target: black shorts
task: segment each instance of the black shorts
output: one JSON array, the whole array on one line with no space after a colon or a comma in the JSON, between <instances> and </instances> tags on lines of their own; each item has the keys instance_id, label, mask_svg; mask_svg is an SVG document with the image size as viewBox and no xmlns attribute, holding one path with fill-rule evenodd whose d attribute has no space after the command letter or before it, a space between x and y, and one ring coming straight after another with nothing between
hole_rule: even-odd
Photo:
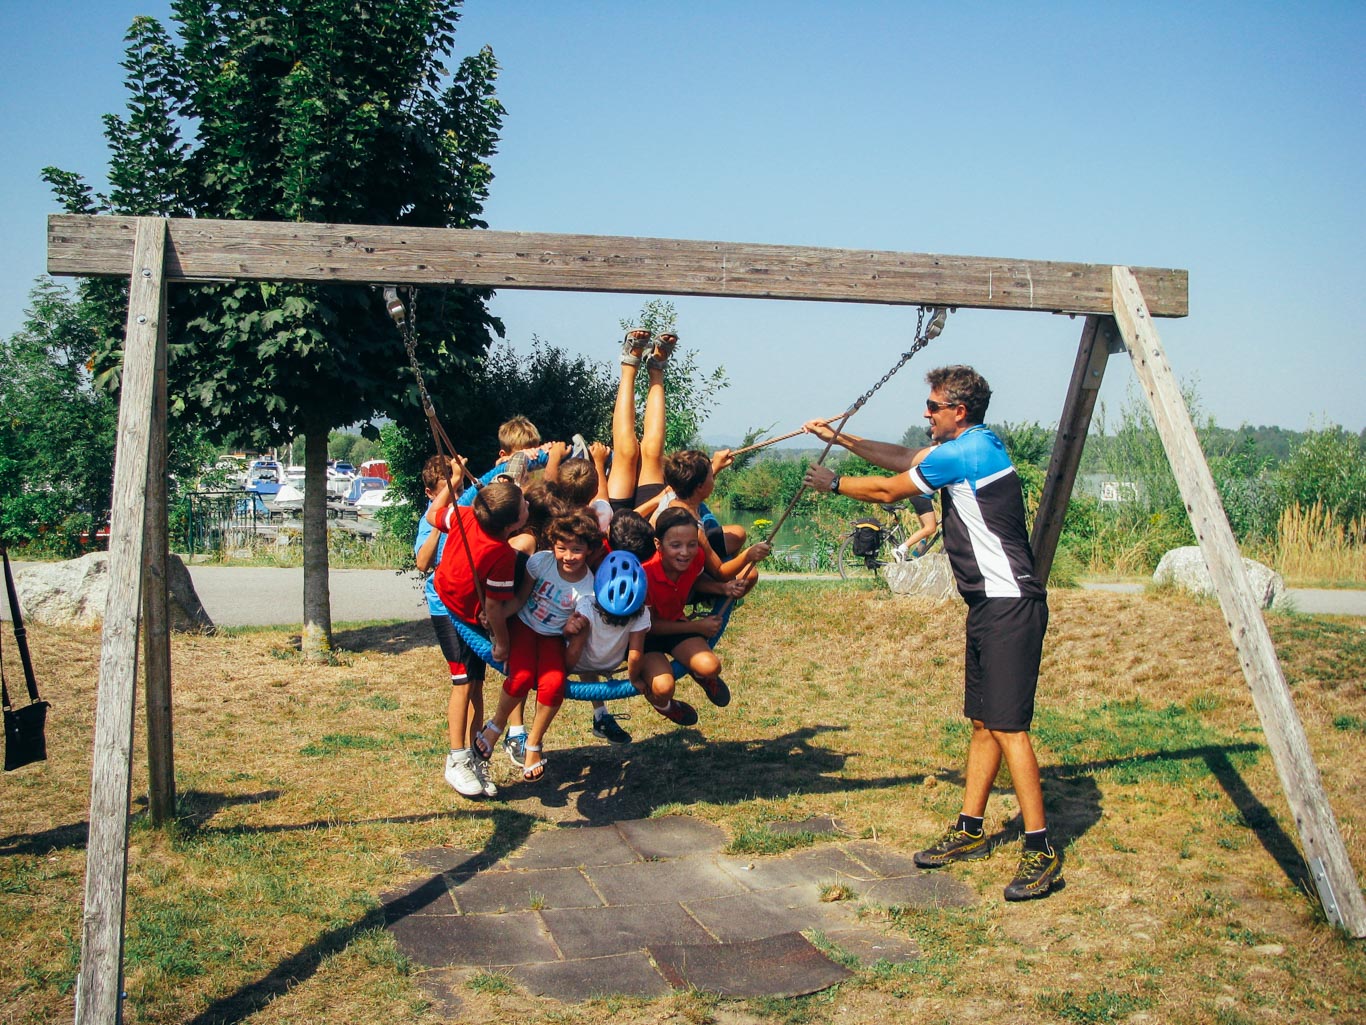
<instances>
[{"instance_id":1,"label":"black shorts","mask_svg":"<svg viewBox=\"0 0 1366 1025\"><path fill-rule=\"evenodd\" d=\"M663 635L647 634L644 643L644 649L646 653L654 652L664 654L672 658L674 649L683 641L703 636L699 633L693 634L671 634Z\"/></svg>"},{"instance_id":2,"label":"black shorts","mask_svg":"<svg viewBox=\"0 0 1366 1025\"><path fill-rule=\"evenodd\" d=\"M481 683L485 680L487 666L483 659L475 653L459 631L448 613L443 616L431 615L433 628L444 657L450 666L452 684Z\"/></svg>"},{"instance_id":3,"label":"black shorts","mask_svg":"<svg viewBox=\"0 0 1366 1025\"><path fill-rule=\"evenodd\" d=\"M1034 598L990 598L969 606L966 630L964 715L990 729L1012 732L1029 730L1032 722L1035 694L1043 642L1049 615L1046 600Z\"/></svg>"},{"instance_id":4,"label":"black shorts","mask_svg":"<svg viewBox=\"0 0 1366 1025\"><path fill-rule=\"evenodd\" d=\"M608 499L613 514L626 509L634 509L645 504L656 497L664 491L666 486L663 482L643 485L639 485L631 499Z\"/></svg>"}]
</instances>

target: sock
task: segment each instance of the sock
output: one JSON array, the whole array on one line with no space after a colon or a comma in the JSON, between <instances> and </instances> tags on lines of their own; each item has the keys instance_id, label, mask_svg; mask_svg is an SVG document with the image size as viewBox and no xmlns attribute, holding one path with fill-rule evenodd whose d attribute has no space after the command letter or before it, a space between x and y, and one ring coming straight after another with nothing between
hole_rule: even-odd
<instances>
[{"instance_id":1,"label":"sock","mask_svg":"<svg viewBox=\"0 0 1366 1025\"><path fill-rule=\"evenodd\" d=\"M958 821L958 829L973 835L982 834L984 821L984 817L974 817L960 813Z\"/></svg>"},{"instance_id":2,"label":"sock","mask_svg":"<svg viewBox=\"0 0 1366 1025\"><path fill-rule=\"evenodd\" d=\"M594 717L595 721L600 720L603 716L607 714L607 710L605 706L594 709Z\"/></svg>"},{"instance_id":3,"label":"sock","mask_svg":"<svg viewBox=\"0 0 1366 1025\"><path fill-rule=\"evenodd\" d=\"M1053 852L1047 837L1047 828L1036 831L1025 831L1024 836L1024 850L1048 854Z\"/></svg>"},{"instance_id":4,"label":"sock","mask_svg":"<svg viewBox=\"0 0 1366 1025\"><path fill-rule=\"evenodd\" d=\"M520 726L511 726L506 729L506 737L510 739L514 737L526 735L527 731L524 725Z\"/></svg>"},{"instance_id":5,"label":"sock","mask_svg":"<svg viewBox=\"0 0 1366 1025\"><path fill-rule=\"evenodd\" d=\"M450 753L453 759L458 762L463 761L468 761L472 760L473 752L471 748L466 747L459 749L452 748Z\"/></svg>"}]
</instances>

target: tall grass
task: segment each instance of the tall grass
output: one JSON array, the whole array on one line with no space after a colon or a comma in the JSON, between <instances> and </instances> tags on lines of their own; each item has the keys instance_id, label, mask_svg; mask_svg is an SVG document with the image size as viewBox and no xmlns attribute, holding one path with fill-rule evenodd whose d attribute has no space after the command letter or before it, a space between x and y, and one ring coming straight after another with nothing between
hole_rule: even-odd
<instances>
[{"instance_id":1,"label":"tall grass","mask_svg":"<svg viewBox=\"0 0 1366 1025\"><path fill-rule=\"evenodd\" d=\"M1366 516L1343 523L1319 501L1307 507L1298 503L1288 504L1278 519L1275 544L1267 550L1259 550L1252 556L1271 566L1287 580L1297 583L1354 583L1366 587Z\"/></svg>"}]
</instances>

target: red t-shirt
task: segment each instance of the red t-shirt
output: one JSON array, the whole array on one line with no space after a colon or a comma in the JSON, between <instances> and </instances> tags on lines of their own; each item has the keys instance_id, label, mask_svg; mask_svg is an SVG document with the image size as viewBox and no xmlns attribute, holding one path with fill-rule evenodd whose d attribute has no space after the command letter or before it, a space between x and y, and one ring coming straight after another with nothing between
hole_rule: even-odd
<instances>
[{"instance_id":1,"label":"red t-shirt","mask_svg":"<svg viewBox=\"0 0 1366 1025\"><path fill-rule=\"evenodd\" d=\"M685 618L685 605L695 582L705 567L705 553L699 548L693 561L677 581L670 580L664 572L661 553L657 551L650 559L643 563L643 569L647 579L648 591L647 601L655 621L678 621Z\"/></svg>"},{"instance_id":2,"label":"red t-shirt","mask_svg":"<svg viewBox=\"0 0 1366 1025\"><path fill-rule=\"evenodd\" d=\"M449 534L434 575L434 586L442 602L453 616L471 625L478 624L479 598L474 586L475 574L471 572L471 556L486 599L509 600L515 596L514 581L516 558L515 550L504 540L493 538L480 527L472 509L465 506L449 506L438 513L436 528ZM469 545L469 552L467 556L460 529L451 519L452 511L459 514Z\"/></svg>"}]
</instances>

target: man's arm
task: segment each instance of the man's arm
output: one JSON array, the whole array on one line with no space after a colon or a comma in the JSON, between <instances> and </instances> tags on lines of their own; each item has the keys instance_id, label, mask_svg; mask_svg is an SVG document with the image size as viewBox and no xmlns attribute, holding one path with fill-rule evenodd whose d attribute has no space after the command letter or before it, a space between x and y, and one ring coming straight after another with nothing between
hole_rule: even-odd
<instances>
[{"instance_id":1,"label":"man's arm","mask_svg":"<svg viewBox=\"0 0 1366 1025\"><path fill-rule=\"evenodd\" d=\"M840 476L839 494L865 502L889 503L898 502L922 493L906 471L891 477L856 477ZM829 493L832 480L837 476L833 470L824 466L810 466L804 478L805 484L818 494Z\"/></svg>"},{"instance_id":2,"label":"man's arm","mask_svg":"<svg viewBox=\"0 0 1366 1025\"><path fill-rule=\"evenodd\" d=\"M836 436L834 427L824 421L814 420L804 424L804 430L827 442L832 441L876 466L896 472L902 472L911 468L918 461L915 456L922 451L887 442L874 441L844 432Z\"/></svg>"}]
</instances>

